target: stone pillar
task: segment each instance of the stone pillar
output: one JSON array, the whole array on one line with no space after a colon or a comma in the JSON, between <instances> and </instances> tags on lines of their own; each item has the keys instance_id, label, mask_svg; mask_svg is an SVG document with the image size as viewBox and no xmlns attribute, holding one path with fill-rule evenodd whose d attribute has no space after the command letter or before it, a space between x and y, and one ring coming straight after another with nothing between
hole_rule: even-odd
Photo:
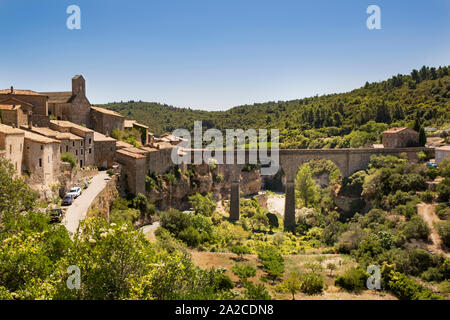
<instances>
[{"instance_id":1,"label":"stone pillar","mask_svg":"<svg viewBox=\"0 0 450 320\"><path fill-rule=\"evenodd\" d=\"M230 220L235 221L239 220L240 216L240 182L238 181L232 181L231 184L230 206Z\"/></svg>"},{"instance_id":2,"label":"stone pillar","mask_svg":"<svg viewBox=\"0 0 450 320\"><path fill-rule=\"evenodd\" d=\"M231 185L230 204L230 220L235 221L239 220L240 216L240 174L243 167L242 165L228 165L226 170L230 170Z\"/></svg>"},{"instance_id":3,"label":"stone pillar","mask_svg":"<svg viewBox=\"0 0 450 320\"><path fill-rule=\"evenodd\" d=\"M285 190L285 202L284 223L284 227L285 231L294 231L295 227L295 185L293 177L287 177L286 185Z\"/></svg>"}]
</instances>

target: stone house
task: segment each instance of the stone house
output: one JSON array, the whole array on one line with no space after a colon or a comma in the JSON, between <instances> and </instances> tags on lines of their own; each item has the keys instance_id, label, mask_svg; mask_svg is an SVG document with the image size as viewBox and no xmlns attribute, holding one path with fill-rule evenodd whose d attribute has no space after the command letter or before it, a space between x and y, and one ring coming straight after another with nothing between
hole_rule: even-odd
<instances>
[{"instance_id":1,"label":"stone house","mask_svg":"<svg viewBox=\"0 0 450 320\"><path fill-rule=\"evenodd\" d=\"M91 119L92 129L103 134L107 136L111 135L112 130L116 129L123 130L124 128L124 124L125 118L118 113L104 108L98 107L91 107Z\"/></svg>"},{"instance_id":2,"label":"stone house","mask_svg":"<svg viewBox=\"0 0 450 320\"><path fill-rule=\"evenodd\" d=\"M57 183L60 170L60 142L29 131L23 131L24 133L23 161L22 163L23 169L29 177L29 183L32 185L43 185L48 186Z\"/></svg>"},{"instance_id":3,"label":"stone house","mask_svg":"<svg viewBox=\"0 0 450 320\"><path fill-rule=\"evenodd\" d=\"M77 75L72 78L72 91L62 92L43 92L40 94L48 96L48 114L58 120L65 120L70 121L76 124L83 125L91 127L90 117L91 105L86 96L86 91L85 80L82 75Z\"/></svg>"},{"instance_id":4,"label":"stone house","mask_svg":"<svg viewBox=\"0 0 450 320\"><path fill-rule=\"evenodd\" d=\"M94 132L94 161L95 165L99 168L111 168L115 160L116 148L116 140L110 137L108 137L98 132Z\"/></svg>"},{"instance_id":5,"label":"stone house","mask_svg":"<svg viewBox=\"0 0 450 320\"><path fill-rule=\"evenodd\" d=\"M139 123L135 120L125 120L124 123L124 129L126 130L130 130L134 129L138 130L141 134L141 136L140 141L143 146L147 145L151 140L149 140L149 135L148 126Z\"/></svg>"},{"instance_id":6,"label":"stone house","mask_svg":"<svg viewBox=\"0 0 450 320\"><path fill-rule=\"evenodd\" d=\"M120 164L122 169L121 175L125 180L127 185L130 192L136 194L141 193L145 194L145 177L147 174L147 170L146 166L147 158L145 154L141 153L136 153L131 150L127 148L116 150L116 161Z\"/></svg>"},{"instance_id":7,"label":"stone house","mask_svg":"<svg viewBox=\"0 0 450 320\"><path fill-rule=\"evenodd\" d=\"M419 133L409 128L392 128L387 130L382 133L382 143L385 148L402 148L407 147L418 146L419 142Z\"/></svg>"},{"instance_id":8,"label":"stone house","mask_svg":"<svg viewBox=\"0 0 450 320\"><path fill-rule=\"evenodd\" d=\"M80 125L73 123L69 121L57 120L50 120L50 129L61 132L67 133L71 133L82 138L79 149L74 140L73 143L72 141L75 154L78 159L78 163L77 163L80 167L93 165L95 164L94 151L94 131Z\"/></svg>"},{"instance_id":9,"label":"stone house","mask_svg":"<svg viewBox=\"0 0 450 320\"><path fill-rule=\"evenodd\" d=\"M5 105L17 104L11 101L20 101L23 108L26 102L27 103L32 106L32 122L37 125L42 126L48 126L48 99L47 95L39 93L29 90L18 90L11 87L11 89L0 90L0 104L7 104Z\"/></svg>"},{"instance_id":10,"label":"stone house","mask_svg":"<svg viewBox=\"0 0 450 320\"><path fill-rule=\"evenodd\" d=\"M22 129L27 130L40 135L56 140L60 141L60 154L69 153L75 157L77 164L83 163L84 159L84 153L81 152L83 141L84 139L70 132L61 132L53 130L49 128L37 127L32 127L31 129L27 127L22 127Z\"/></svg>"},{"instance_id":11,"label":"stone house","mask_svg":"<svg viewBox=\"0 0 450 320\"><path fill-rule=\"evenodd\" d=\"M18 128L23 125L27 125L31 124L31 120L32 109L32 105L26 102L10 97L0 102L0 122L7 125Z\"/></svg>"},{"instance_id":12,"label":"stone house","mask_svg":"<svg viewBox=\"0 0 450 320\"><path fill-rule=\"evenodd\" d=\"M436 147L435 150L435 161L438 165L439 164L445 159L450 159L450 145L445 145L447 146Z\"/></svg>"},{"instance_id":13,"label":"stone house","mask_svg":"<svg viewBox=\"0 0 450 320\"><path fill-rule=\"evenodd\" d=\"M24 137L24 133L22 130L18 129L0 123L0 148L3 152L3 156L10 161L13 165L18 175L22 175L22 163L23 155Z\"/></svg>"}]
</instances>

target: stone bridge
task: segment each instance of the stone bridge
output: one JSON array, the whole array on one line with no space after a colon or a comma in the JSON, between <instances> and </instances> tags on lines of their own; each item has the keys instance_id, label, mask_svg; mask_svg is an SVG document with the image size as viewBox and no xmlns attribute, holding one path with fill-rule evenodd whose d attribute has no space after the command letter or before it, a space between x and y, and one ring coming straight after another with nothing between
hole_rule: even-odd
<instances>
[{"instance_id":1,"label":"stone bridge","mask_svg":"<svg viewBox=\"0 0 450 320\"><path fill-rule=\"evenodd\" d=\"M271 153L278 152L279 161L278 170L281 168L286 178L285 193L285 205L284 222L285 230L292 230L295 226L295 180L298 170L303 164L316 159L324 159L332 161L340 170L342 177L348 177L353 173L360 170L366 169L372 155L393 155L398 156L405 153L411 163L418 161L417 152L427 150L433 154L435 150L423 147L412 147L410 148L357 148L335 149L287 149L273 150L269 151L267 156L261 156L259 152L255 150L235 150L232 161L227 161L223 165L229 170L231 179L230 210L230 220L239 220L240 214L240 174L245 164L250 163L267 164L267 160L270 159ZM205 150L190 150L192 160L196 156L200 160L200 154ZM212 156L216 156L213 151Z\"/></svg>"}]
</instances>

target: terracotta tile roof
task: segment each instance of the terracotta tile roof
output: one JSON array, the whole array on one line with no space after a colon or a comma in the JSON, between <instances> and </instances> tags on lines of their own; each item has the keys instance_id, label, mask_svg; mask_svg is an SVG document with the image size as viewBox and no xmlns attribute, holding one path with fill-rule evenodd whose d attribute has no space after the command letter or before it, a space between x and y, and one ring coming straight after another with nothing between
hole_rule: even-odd
<instances>
[{"instance_id":1,"label":"terracotta tile roof","mask_svg":"<svg viewBox=\"0 0 450 320\"><path fill-rule=\"evenodd\" d=\"M133 147L127 147L129 148L120 149L128 152L129 152L141 154L146 154L149 152L147 151L139 148Z\"/></svg>"},{"instance_id":2,"label":"terracotta tile roof","mask_svg":"<svg viewBox=\"0 0 450 320\"><path fill-rule=\"evenodd\" d=\"M120 149L123 148L131 148L134 146L123 141L117 140L116 143L116 147Z\"/></svg>"},{"instance_id":3,"label":"terracotta tile roof","mask_svg":"<svg viewBox=\"0 0 450 320\"><path fill-rule=\"evenodd\" d=\"M417 133L417 132L412 129L404 127L400 127L402 128L391 128L383 132L384 133L396 133L401 132L406 130L409 131L413 131Z\"/></svg>"},{"instance_id":4,"label":"terracotta tile roof","mask_svg":"<svg viewBox=\"0 0 450 320\"><path fill-rule=\"evenodd\" d=\"M68 103L72 102L72 101L75 96L71 93L73 92L41 92L42 95L45 95L49 97L48 103Z\"/></svg>"},{"instance_id":5,"label":"terracotta tile roof","mask_svg":"<svg viewBox=\"0 0 450 320\"><path fill-rule=\"evenodd\" d=\"M120 150L116 150L116 154L117 153L130 157L138 159L142 159L147 157L146 156L142 154L136 153L131 152L126 150L127 149L118 149Z\"/></svg>"},{"instance_id":6,"label":"terracotta tile roof","mask_svg":"<svg viewBox=\"0 0 450 320\"><path fill-rule=\"evenodd\" d=\"M24 134L24 131L16 128L14 128L10 126L2 124L0 124L0 132L6 134Z\"/></svg>"},{"instance_id":7,"label":"terracotta tile roof","mask_svg":"<svg viewBox=\"0 0 450 320\"><path fill-rule=\"evenodd\" d=\"M98 112L102 113L116 116L124 118L122 115L114 111L107 109L99 107L91 106L91 110L92 109Z\"/></svg>"},{"instance_id":8,"label":"terracotta tile roof","mask_svg":"<svg viewBox=\"0 0 450 320\"><path fill-rule=\"evenodd\" d=\"M6 105L0 104L0 110L16 110L22 107L20 106L22 105Z\"/></svg>"},{"instance_id":9,"label":"terracotta tile roof","mask_svg":"<svg viewBox=\"0 0 450 320\"><path fill-rule=\"evenodd\" d=\"M117 140L116 139L109 137L106 136L98 132L94 132L94 142L107 141L109 141L113 142Z\"/></svg>"},{"instance_id":10,"label":"terracotta tile roof","mask_svg":"<svg viewBox=\"0 0 450 320\"><path fill-rule=\"evenodd\" d=\"M42 96L46 96L42 94L31 90L27 90L13 89L13 91L12 95L29 95ZM0 94L7 94L11 95L11 89L2 89L1 91L0 89Z\"/></svg>"},{"instance_id":11,"label":"terracotta tile roof","mask_svg":"<svg viewBox=\"0 0 450 320\"><path fill-rule=\"evenodd\" d=\"M92 130L77 124L73 123L69 121L63 120L50 120L50 122L60 127L69 128L76 128L84 132L95 132Z\"/></svg>"},{"instance_id":12,"label":"terracotta tile roof","mask_svg":"<svg viewBox=\"0 0 450 320\"><path fill-rule=\"evenodd\" d=\"M23 129L51 138L59 140L83 140L83 138L69 132L61 133L63 132L56 131L46 127L33 127L30 129L26 126L22 126Z\"/></svg>"},{"instance_id":13,"label":"terracotta tile roof","mask_svg":"<svg viewBox=\"0 0 450 320\"><path fill-rule=\"evenodd\" d=\"M59 141L54 139L49 138L32 132L27 131L23 131L25 132L25 139L27 139L36 142L45 144L54 143L59 143Z\"/></svg>"},{"instance_id":14,"label":"terracotta tile roof","mask_svg":"<svg viewBox=\"0 0 450 320\"><path fill-rule=\"evenodd\" d=\"M136 120L124 120L124 128L132 128L134 123L136 123Z\"/></svg>"},{"instance_id":15,"label":"terracotta tile roof","mask_svg":"<svg viewBox=\"0 0 450 320\"><path fill-rule=\"evenodd\" d=\"M450 145L444 145L446 146L436 147L435 150L442 151L450 151Z\"/></svg>"},{"instance_id":16,"label":"terracotta tile roof","mask_svg":"<svg viewBox=\"0 0 450 320\"><path fill-rule=\"evenodd\" d=\"M31 104L16 98L12 96L9 96L5 98L0 98L0 104L11 105L9 104L14 104L19 105L32 107L33 105Z\"/></svg>"}]
</instances>

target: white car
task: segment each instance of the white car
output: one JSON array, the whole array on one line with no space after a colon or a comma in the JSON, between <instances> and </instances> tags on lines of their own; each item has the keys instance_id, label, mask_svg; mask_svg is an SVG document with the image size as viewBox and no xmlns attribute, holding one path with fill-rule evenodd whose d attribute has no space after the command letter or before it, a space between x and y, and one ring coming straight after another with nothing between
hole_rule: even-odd
<instances>
[{"instance_id":1,"label":"white car","mask_svg":"<svg viewBox=\"0 0 450 320\"><path fill-rule=\"evenodd\" d=\"M67 194L68 195L73 196L71 197L76 198L80 196L82 191L80 187L75 187L71 189L70 190Z\"/></svg>"}]
</instances>

